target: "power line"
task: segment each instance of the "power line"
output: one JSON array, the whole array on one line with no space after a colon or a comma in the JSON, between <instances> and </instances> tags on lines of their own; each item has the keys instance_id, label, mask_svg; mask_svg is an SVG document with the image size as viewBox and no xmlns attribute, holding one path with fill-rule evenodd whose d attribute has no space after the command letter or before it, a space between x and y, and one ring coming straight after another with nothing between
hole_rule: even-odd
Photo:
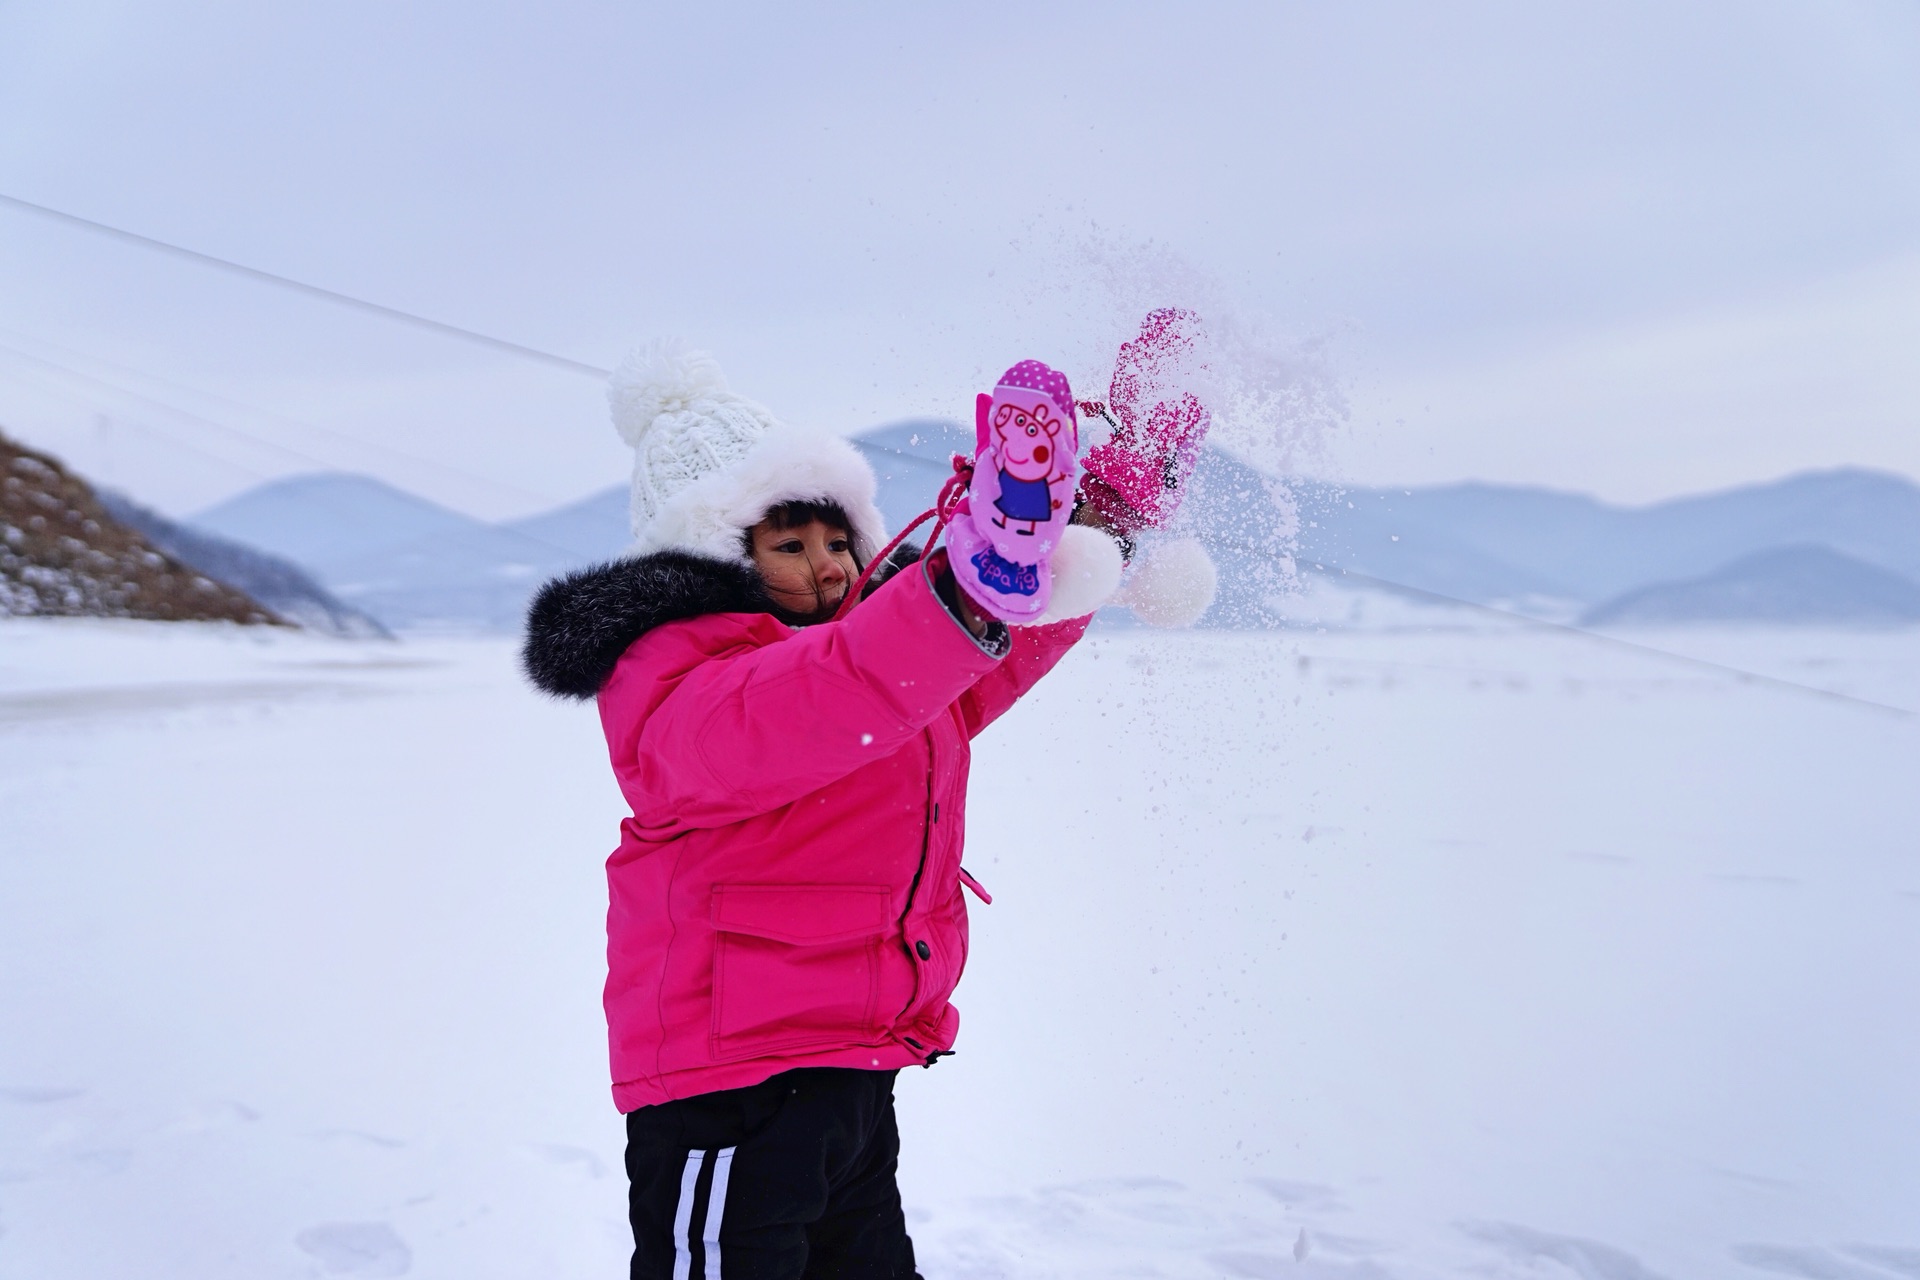
<instances>
[{"instance_id":1,"label":"power line","mask_svg":"<svg viewBox=\"0 0 1920 1280\"><path fill-rule=\"evenodd\" d=\"M233 426L215 421L147 394L0 342L0 355L41 367L56 374L98 386L128 398L265 448L329 468L332 464L313 455ZM143 429L182 444L197 453L258 476L265 476L258 469L224 459L145 424L137 424ZM573 549L521 529L505 530L525 541L545 547L570 559L578 559ZM503 530L505 525L496 523L489 527Z\"/></svg>"},{"instance_id":2,"label":"power line","mask_svg":"<svg viewBox=\"0 0 1920 1280\"><path fill-rule=\"evenodd\" d=\"M388 455L446 475L533 500L548 508L564 504L562 500L396 447L252 405L105 358L68 348L0 325L0 339L10 338L17 342L24 341L114 371L224 405L250 415L277 420L295 427ZM337 464L303 453L295 452L264 436L227 426L218 429L244 434L264 446L288 452L334 470ZM0 350L23 356L28 354L13 344L0 340ZM101 379L101 385L124 394L138 395ZM74 376L85 377L80 371L59 365L53 366ZM154 401L170 411L185 412L163 402Z\"/></svg>"},{"instance_id":3,"label":"power line","mask_svg":"<svg viewBox=\"0 0 1920 1280\"><path fill-rule=\"evenodd\" d=\"M301 450L208 418L148 394L1 342L0 355L64 377L93 385L126 399L138 402L245 442L297 460L332 470L335 466L326 460ZM228 465L264 478L269 477L271 473L240 463L224 460ZM203 449L195 449L204 456L217 457Z\"/></svg>"},{"instance_id":4,"label":"power line","mask_svg":"<svg viewBox=\"0 0 1920 1280\"><path fill-rule=\"evenodd\" d=\"M156 437L225 469L241 473L258 481L272 479L271 473L217 454L185 437L154 426L149 422L120 419L108 419L118 427L129 427L142 433ZM39 391L99 413L102 405L98 398L56 383L50 379L36 384ZM0 348L0 355L18 355L9 349ZM80 376L69 371L59 370L59 374L74 377ZM107 482L107 487L119 489L119 481Z\"/></svg>"},{"instance_id":5,"label":"power line","mask_svg":"<svg viewBox=\"0 0 1920 1280\"><path fill-rule=\"evenodd\" d=\"M0 192L0 203L93 232L190 261L279 286L419 328L539 362L574 373L605 379L612 371L567 357L260 269L110 225Z\"/></svg>"}]
</instances>

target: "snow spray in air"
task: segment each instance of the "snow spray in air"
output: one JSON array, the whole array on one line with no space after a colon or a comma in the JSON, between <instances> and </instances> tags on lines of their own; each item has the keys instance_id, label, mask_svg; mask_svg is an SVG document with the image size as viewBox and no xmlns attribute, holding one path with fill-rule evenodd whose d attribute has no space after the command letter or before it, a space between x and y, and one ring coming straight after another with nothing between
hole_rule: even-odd
<instances>
[{"instance_id":1,"label":"snow spray in air","mask_svg":"<svg viewBox=\"0 0 1920 1280\"><path fill-rule=\"evenodd\" d=\"M1192 342L1177 360L1161 361L1150 373L1156 384L1146 402L1193 394L1211 411L1211 428L1180 510L1167 528L1149 539L1198 538L1220 569L1220 593L1205 622L1216 627L1271 625L1273 601L1300 586L1294 556L1302 522L1295 489L1303 467L1324 459L1325 445L1349 420L1345 393L1335 372L1329 336L1289 337L1267 316L1163 246L1124 243L1096 233L1068 245L1058 258L1066 273L1064 287L1081 316L1084 347L1072 353L1087 371L1074 385L1103 389L1114 372L1113 353L1134 337L1140 318L1158 309L1174 307L1198 315Z\"/></svg>"}]
</instances>

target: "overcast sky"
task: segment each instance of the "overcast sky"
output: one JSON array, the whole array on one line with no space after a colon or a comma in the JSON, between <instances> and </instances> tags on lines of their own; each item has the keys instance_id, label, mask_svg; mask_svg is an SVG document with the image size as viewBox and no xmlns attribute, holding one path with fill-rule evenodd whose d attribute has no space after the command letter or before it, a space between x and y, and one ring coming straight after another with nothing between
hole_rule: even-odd
<instances>
[{"instance_id":1,"label":"overcast sky","mask_svg":"<svg viewBox=\"0 0 1920 1280\"><path fill-rule=\"evenodd\" d=\"M1022 5L800 5L134 4L0 0L0 191L603 366L648 334L679 333L716 352L736 387L790 418L850 431L911 415L964 416L981 381L1022 356L1050 359L1086 380L1146 304L1194 302L1236 335L1238 374L1256 389L1298 379L1310 409L1230 421L1228 442L1270 463L1367 482L1531 481L1634 502L1845 463L1920 475L1920 4L1892 3ZM0 428L176 513L293 470L356 468L489 518L536 510L622 479L628 462L592 380L459 344L0 207Z\"/></svg>"}]
</instances>

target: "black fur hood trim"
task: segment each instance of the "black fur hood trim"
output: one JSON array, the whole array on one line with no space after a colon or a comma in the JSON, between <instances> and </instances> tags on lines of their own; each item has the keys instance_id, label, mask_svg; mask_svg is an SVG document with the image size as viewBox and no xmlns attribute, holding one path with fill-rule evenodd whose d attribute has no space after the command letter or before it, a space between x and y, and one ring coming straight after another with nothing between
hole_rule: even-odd
<instances>
[{"instance_id":1,"label":"black fur hood trim","mask_svg":"<svg viewBox=\"0 0 1920 1280\"><path fill-rule=\"evenodd\" d=\"M667 623L714 613L775 613L775 606L754 569L747 565L674 549L592 566L551 580L536 594L529 608L521 661L524 673L536 687L552 696L583 700L595 697L627 649L644 634ZM918 547L903 545L874 573L866 593L919 556Z\"/></svg>"}]
</instances>

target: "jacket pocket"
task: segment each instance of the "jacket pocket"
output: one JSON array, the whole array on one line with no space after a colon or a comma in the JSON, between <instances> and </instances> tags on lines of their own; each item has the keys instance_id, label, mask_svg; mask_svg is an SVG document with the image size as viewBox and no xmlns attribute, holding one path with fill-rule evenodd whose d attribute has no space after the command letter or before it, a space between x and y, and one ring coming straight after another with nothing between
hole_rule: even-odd
<instances>
[{"instance_id":1,"label":"jacket pocket","mask_svg":"<svg viewBox=\"0 0 1920 1280\"><path fill-rule=\"evenodd\" d=\"M711 922L715 931L712 1025L714 1059L731 1060L815 1045L869 1043L878 1034L875 1023L883 940L894 926L887 888L870 886L717 885L713 890Z\"/></svg>"}]
</instances>

